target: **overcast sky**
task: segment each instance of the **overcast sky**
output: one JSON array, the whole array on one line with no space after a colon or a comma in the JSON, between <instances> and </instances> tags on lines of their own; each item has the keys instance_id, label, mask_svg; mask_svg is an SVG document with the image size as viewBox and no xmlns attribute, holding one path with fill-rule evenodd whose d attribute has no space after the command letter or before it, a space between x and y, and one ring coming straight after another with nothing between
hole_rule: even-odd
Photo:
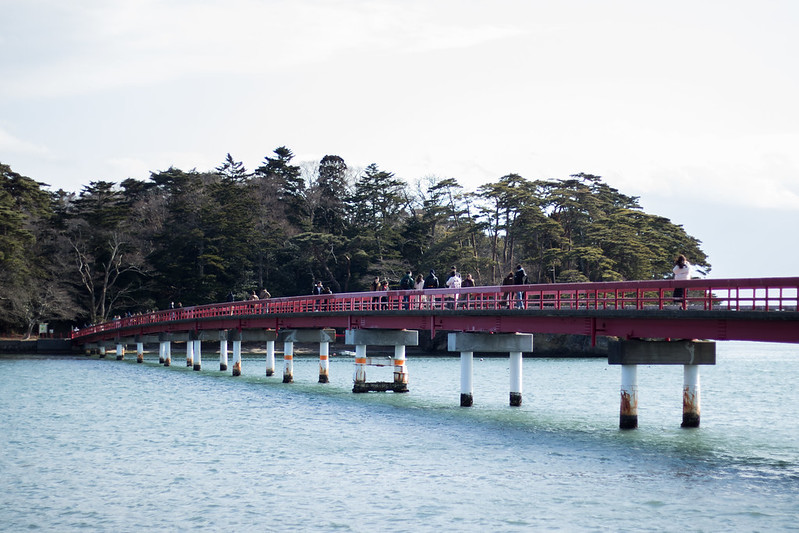
<instances>
[{"instance_id":1,"label":"overcast sky","mask_svg":"<svg viewBox=\"0 0 799 533\"><path fill-rule=\"evenodd\" d=\"M296 164L338 154L353 168L374 164L410 182L428 176L456 179L469 190L513 172L529 179L557 179L581 172L598 175L625 194L640 196L645 211L668 217L702 241L717 277L799 276L799 162L799 1L706 1L368 0L0 0L0 162L31 178L74 192L95 180L149 179L150 172L170 168L210 170L220 165L228 152L252 171L279 145L292 149Z\"/></svg>"}]
</instances>

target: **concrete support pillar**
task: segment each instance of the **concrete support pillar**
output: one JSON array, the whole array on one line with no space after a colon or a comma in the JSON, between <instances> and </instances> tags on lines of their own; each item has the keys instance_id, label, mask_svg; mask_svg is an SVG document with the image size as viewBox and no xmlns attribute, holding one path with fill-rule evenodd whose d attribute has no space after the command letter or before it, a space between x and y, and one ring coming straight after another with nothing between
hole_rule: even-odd
<instances>
[{"instance_id":1,"label":"concrete support pillar","mask_svg":"<svg viewBox=\"0 0 799 533\"><path fill-rule=\"evenodd\" d=\"M143 363L143 356L144 346L142 342L137 342L136 344L137 358L137 363Z\"/></svg>"},{"instance_id":2,"label":"concrete support pillar","mask_svg":"<svg viewBox=\"0 0 799 533\"><path fill-rule=\"evenodd\" d=\"M194 357L194 343L190 340L186 340L186 367L193 367Z\"/></svg>"},{"instance_id":3,"label":"concrete support pillar","mask_svg":"<svg viewBox=\"0 0 799 533\"><path fill-rule=\"evenodd\" d=\"M165 351L166 341L159 341L159 364L164 364L165 358Z\"/></svg>"},{"instance_id":4,"label":"concrete support pillar","mask_svg":"<svg viewBox=\"0 0 799 533\"><path fill-rule=\"evenodd\" d=\"M319 383L329 383L329 342L324 341L320 342L319 369Z\"/></svg>"},{"instance_id":5,"label":"concrete support pillar","mask_svg":"<svg viewBox=\"0 0 799 533\"><path fill-rule=\"evenodd\" d=\"M684 365L683 398L683 414L681 427L689 427L694 428L700 426L700 374L698 365Z\"/></svg>"},{"instance_id":6,"label":"concrete support pillar","mask_svg":"<svg viewBox=\"0 0 799 533\"><path fill-rule=\"evenodd\" d=\"M518 351L514 352L510 352L509 362L510 374L510 385L509 402L510 406L521 406L522 402L522 352Z\"/></svg>"},{"instance_id":7,"label":"concrete support pillar","mask_svg":"<svg viewBox=\"0 0 799 533\"><path fill-rule=\"evenodd\" d=\"M357 344L355 352L355 371L354 382L357 384L364 384L366 381L366 367L367 363L366 352L366 344Z\"/></svg>"},{"instance_id":8,"label":"concrete support pillar","mask_svg":"<svg viewBox=\"0 0 799 533\"><path fill-rule=\"evenodd\" d=\"M494 334L484 333L461 332L448 334L448 351L461 352L461 406L472 406L472 380L473 352L509 353L510 380L509 385L510 406L520 406L522 402L522 360L523 352L533 352L533 334L503 333Z\"/></svg>"},{"instance_id":9,"label":"concrete support pillar","mask_svg":"<svg viewBox=\"0 0 799 533\"><path fill-rule=\"evenodd\" d=\"M406 346L418 346L418 331L412 330L366 329L347 329L345 333L345 343L356 347L354 384L353 393L376 392L384 392L391 391L397 393L408 392L408 378L405 353ZM384 346L394 346L393 369L393 380L366 382L366 366L374 364L376 366L385 366L378 363L373 363L366 355L366 349L367 345Z\"/></svg>"},{"instance_id":10,"label":"concrete support pillar","mask_svg":"<svg viewBox=\"0 0 799 533\"><path fill-rule=\"evenodd\" d=\"M226 371L228 367L228 343L227 339L223 339L225 340L220 340L220 371Z\"/></svg>"},{"instance_id":11,"label":"concrete support pillar","mask_svg":"<svg viewBox=\"0 0 799 533\"><path fill-rule=\"evenodd\" d=\"M202 340L198 339L187 341L193 344L193 350L194 358L193 371L201 371L201 341Z\"/></svg>"},{"instance_id":12,"label":"concrete support pillar","mask_svg":"<svg viewBox=\"0 0 799 533\"><path fill-rule=\"evenodd\" d=\"M609 342L608 359L609 364L621 365L622 371L620 425L622 429L636 428L638 424L637 409L637 365L683 365L684 371L683 394L683 427L698 427L700 418L700 398L699 365L713 365L716 361L715 343L708 341L685 340L675 341L649 341L632 339Z\"/></svg>"},{"instance_id":13,"label":"concrete support pillar","mask_svg":"<svg viewBox=\"0 0 799 533\"><path fill-rule=\"evenodd\" d=\"M461 392L460 397L460 407L471 407L473 404L473 352L460 352L460 363L461 373L460 388Z\"/></svg>"},{"instance_id":14,"label":"concrete support pillar","mask_svg":"<svg viewBox=\"0 0 799 533\"><path fill-rule=\"evenodd\" d=\"M116 346L116 360L123 360L124 358L125 351L125 347L122 343L117 343Z\"/></svg>"},{"instance_id":15,"label":"concrete support pillar","mask_svg":"<svg viewBox=\"0 0 799 533\"><path fill-rule=\"evenodd\" d=\"M284 341L284 362L283 383L293 383L293 349L294 341Z\"/></svg>"},{"instance_id":16,"label":"concrete support pillar","mask_svg":"<svg viewBox=\"0 0 799 533\"><path fill-rule=\"evenodd\" d=\"M164 366L169 367L171 364L171 341L166 341L165 344L164 362Z\"/></svg>"},{"instance_id":17,"label":"concrete support pillar","mask_svg":"<svg viewBox=\"0 0 799 533\"><path fill-rule=\"evenodd\" d=\"M405 345L395 345L395 351L393 360L394 368L394 384L408 386L408 377L406 361L406 349Z\"/></svg>"},{"instance_id":18,"label":"concrete support pillar","mask_svg":"<svg viewBox=\"0 0 799 533\"><path fill-rule=\"evenodd\" d=\"M638 411L637 413L638 401L637 365L631 364L626 365L621 365L620 415L620 429L633 429L638 427Z\"/></svg>"},{"instance_id":19,"label":"concrete support pillar","mask_svg":"<svg viewBox=\"0 0 799 533\"><path fill-rule=\"evenodd\" d=\"M241 352L241 340L236 340L234 339L232 344L233 348L233 359L232 376L240 376L241 374L242 363Z\"/></svg>"},{"instance_id":20,"label":"concrete support pillar","mask_svg":"<svg viewBox=\"0 0 799 533\"><path fill-rule=\"evenodd\" d=\"M275 372L275 340L266 340L266 376L273 376Z\"/></svg>"},{"instance_id":21,"label":"concrete support pillar","mask_svg":"<svg viewBox=\"0 0 799 533\"><path fill-rule=\"evenodd\" d=\"M99 354L99 358L105 358L106 356L106 349L105 345L100 345L98 348Z\"/></svg>"}]
</instances>

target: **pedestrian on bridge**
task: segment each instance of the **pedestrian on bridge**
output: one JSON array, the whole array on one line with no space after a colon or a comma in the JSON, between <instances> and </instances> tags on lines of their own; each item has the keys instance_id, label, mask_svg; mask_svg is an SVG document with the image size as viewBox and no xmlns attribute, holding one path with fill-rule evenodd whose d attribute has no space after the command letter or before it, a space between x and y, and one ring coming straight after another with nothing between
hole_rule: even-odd
<instances>
[{"instance_id":1,"label":"pedestrian on bridge","mask_svg":"<svg viewBox=\"0 0 799 533\"><path fill-rule=\"evenodd\" d=\"M685 256L681 254L675 260L675 265L673 268L673 274L674 280L691 280L691 265L687 260ZM675 287L673 294L673 300L676 302L681 303L682 308L684 309L686 305L686 296L684 287Z\"/></svg>"},{"instance_id":2,"label":"pedestrian on bridge","mask_svg":"<svg viewBox=\"0 0 799 533\"><path fill-rule=\"evenodd\" d=\"M414 282L412 273L409 269L401 279L399 285L400 290L410 290L414 289ZM408 310L409 306L409 296L404 294L403 299L403 308Z\"/></svg>"},{"instance_id":3,"label":"pedestrian on bridge","mask_svg":"<svg viewBox=\"0 0 799 533\"><path fill-rule=\"evenodd\" d=\"M514 274L512 271L507 274L503 280L502 285L505 286L509 286L514 285ZM505 290L504 293L504 301L508 308L511 308L512 290Z\"/></svg>"},{"instance_id":4,"label":"pedestrian on bridge","mask_svg":"<svg viewBox=\"0 0 799 533\"><path fill-rule=\"evenodd\" d=\"M431 269L428 276L425 279L423 287L425 289L434 289L439 287L439 281L435 273L434 269ZM429 297L431 302L431 308L434 307L434 297ZM428 296L423 296L423 301L428 301Z\"/></svg>"},{"instance_id":5,"label":"pedestrian on bridge","mask_svg":"<svg viewBox=\"0 0 799 533\"><path fill-rule=\"evenodd\" d=\"M527 283L527 277L526 273L521 264L518 264L515 271L514 276L514 285L522 285ZM517 308L524 308L524 299L525 293L520 290L517 294Z\"/></svg>"}]
</instances>

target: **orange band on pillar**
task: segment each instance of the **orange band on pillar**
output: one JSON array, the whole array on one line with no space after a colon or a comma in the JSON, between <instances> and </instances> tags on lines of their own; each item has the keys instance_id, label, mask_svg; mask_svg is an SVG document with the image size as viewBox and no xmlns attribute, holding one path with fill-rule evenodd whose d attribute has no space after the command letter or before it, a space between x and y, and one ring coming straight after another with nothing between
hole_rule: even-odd
<instances>
[{"instance_id":1,"label":"orange band on pillar","mask_svg":"<svg viewBox=\"0 0 799 533\"><path fill-rule=\"evenodd\" d=\"M355 361L356 364L366 364L367 360L366 358L356 358Z\"/></svg>"},{"instance_id":2,"label":"orange band on pillar","mask_svg":"<svg viewBox=\"0 0 799 533\"><path fill-rule=\"evenodd\" d=\"M328 356L326 355L320 355L320 360L327 360L328 358Z\"/></svg>"},{"instance_id":3,"label":"orange band on pillar","mask_svg":"<svg viewBox=\"0 0 799 533\"><path fill-rule=\"evenodd\" d=\"M284 354L284 360L291 360L293 359L293 355L288 354Z\"/></svg>"},{"instance_id":4,"label":"orange band on pillar","mask_svg":"<svg viewBox=\"0 0 799 533\"><path fill-rule=\"evenodd\" d=\"M404 366L405 364L405 360L399 360L395 359L394 362L394 366Z\"/></svg>"}]
</instances>

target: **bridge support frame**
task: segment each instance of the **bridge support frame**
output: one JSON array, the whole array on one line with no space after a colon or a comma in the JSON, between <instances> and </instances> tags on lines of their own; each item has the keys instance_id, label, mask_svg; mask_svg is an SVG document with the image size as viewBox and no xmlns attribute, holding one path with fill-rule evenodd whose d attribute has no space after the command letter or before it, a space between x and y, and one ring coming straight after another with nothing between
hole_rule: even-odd
<instances>
[{"instance_id":1,"label":"bridge support frame","mask_svg":"<svg viewBox=\"0 0 799 533\"><path fill-rule=\"evenodd\" d=\"M194 344L190 338L186 342L186 366L192 368L194 361Z\"/></svg>"},{"instance_id":2,"label":"bridge support frame","mask_svg":"<svg viewBox=\"0 0 799 533\"><path fill-rule=\"evenodd\" d=\"M266 340L266 377L273 376L275 372L275 340Z\"/></svg>"},{"instance_id":3,"label":"bridge support frame","mask_svg":"<svg viewBox=\"0 0 799 533\"><path fill-rule=\"evenodd\" d=\"M672 341L662 340L622 340L610 342L609 349L608 363L612 365L621 365L622 379L620 394L620 429L633 429L638 427L638 416L637 412L638 402L637 365L641 364L652 365L683 365L683 414L681 426L686 428L699 427L700 421L700 388L699 365L714 365L716 361L716 344L711 341L685 340Z\"/></svg>"},{"instance_id":4,"label":"bridge support frame","mask_svg":"<svg viewBox=\"0 0 799 533\"><path fill-rule=\"evenodd\" d=\"M159 343L159 348L160 354L163 358L160 362L165 366L171 366L171 347L173 336L171 333L162 333L158 335Z\"/></svg>"},{"instance_id":5,"label":"bridge support frame","mask_svg":"<svg viewBox=\"0 0 799 533\"><path fill-rule=\"evenodd\" d=\"M282 383L293 383L293 367L294 345L294 341L284 341L284 365L283 376Z\"/></svg>"},{"instance_id":6,"label":"bridge support frame","mask_svg":"<svg viewBox=\"0 0 799 533\"><path fill-rule=\"evenodd\" d=\"M124 359L125 351L125 345L121 343L123 342L118 342L116 345L116 360L122 360Z\"/></svg>"},{"instance_id":7,"label":"bridge support frame","mask_svg":"<svg viewBox=\"0 0 799 533\"><path fill-rule=\"evenodd\" d=\"M294 347L294 342L311 343L319 343L319 383L329 383L329 344L335 340L335 329L330 328L318 329L289 329L281 331L276 338L284 343L284 368L283 383L293 383L293 369ZM269 361L267 361L267 376L269 369ZM269 346L267 346L267 356L269 356ZM272 354L274 354L274 348L272 348Z\"/></svg>"},{"instance_id":8,"label":"bridge support frame","mask_svg":"<svg viewBox=\"0 0 799 533\"><path fill-rule=\"evenodd\" d=\"M242 343L242 332L238 330L230 330L230 337L232 341L233 361L232 372L232 376L237 377L241 375L242 367L241 347Z\"/></svg>"},{"instance_id":9,"label":"bridge support frame","mask_svg":"<svg viewBox=\"0 0 799 533\"><path fill-rule=\"evenodd\" d=\"M474 352L500 353L505 352L509 353L509 405L514 407L522 405L522 358L523 352L533 352L533 334L512 333L498 334L475 332L456 332L448 334L448 351L461 352L461 385L460 406L465 407L473 406L473 356Z\"/></svg>"},{"instance_id":10,"label":"bridge support frame","mask_svg":"<svg viewBox=\"0 0 799 533\"><path fill-rule=\"evenodd\" d=\"M201 347L202 349L201 343L202 333L194 331L189 334L189 339L186 344L192 344L193 360L193 371L200 371L202 364Z\"/></svg>"},{"instance_id":11,"label":"bridge support frame","mask_svg":"<svg viewBox=\"0 0 799 533\"><path fill-rule=\"evenodd\" d=\"M219 336L220 347L219 351L220 355L219 366L220 371L227 371L228 367L228 330L221 330L218 332Z\"/></svg>"},{"instance_id":12,"label":"bridge support frame","mask_svg":"<svg viewBox=\"0 0 799 533\"><path fill-rule=\"evenodd\" d=\"M347 329L345 333L345 343L356 347L355 365L355 373L353 387L353 393L378 392L408 392L408 376L406 358L406 346L418 346L418 330L358 329ZM394 346L394 354L392 358L393 374L393 382L384 381L366 382L366 366L383 366L372 362L366 355L367 345L380 346Z\"/></svg>"}]
</instances>

